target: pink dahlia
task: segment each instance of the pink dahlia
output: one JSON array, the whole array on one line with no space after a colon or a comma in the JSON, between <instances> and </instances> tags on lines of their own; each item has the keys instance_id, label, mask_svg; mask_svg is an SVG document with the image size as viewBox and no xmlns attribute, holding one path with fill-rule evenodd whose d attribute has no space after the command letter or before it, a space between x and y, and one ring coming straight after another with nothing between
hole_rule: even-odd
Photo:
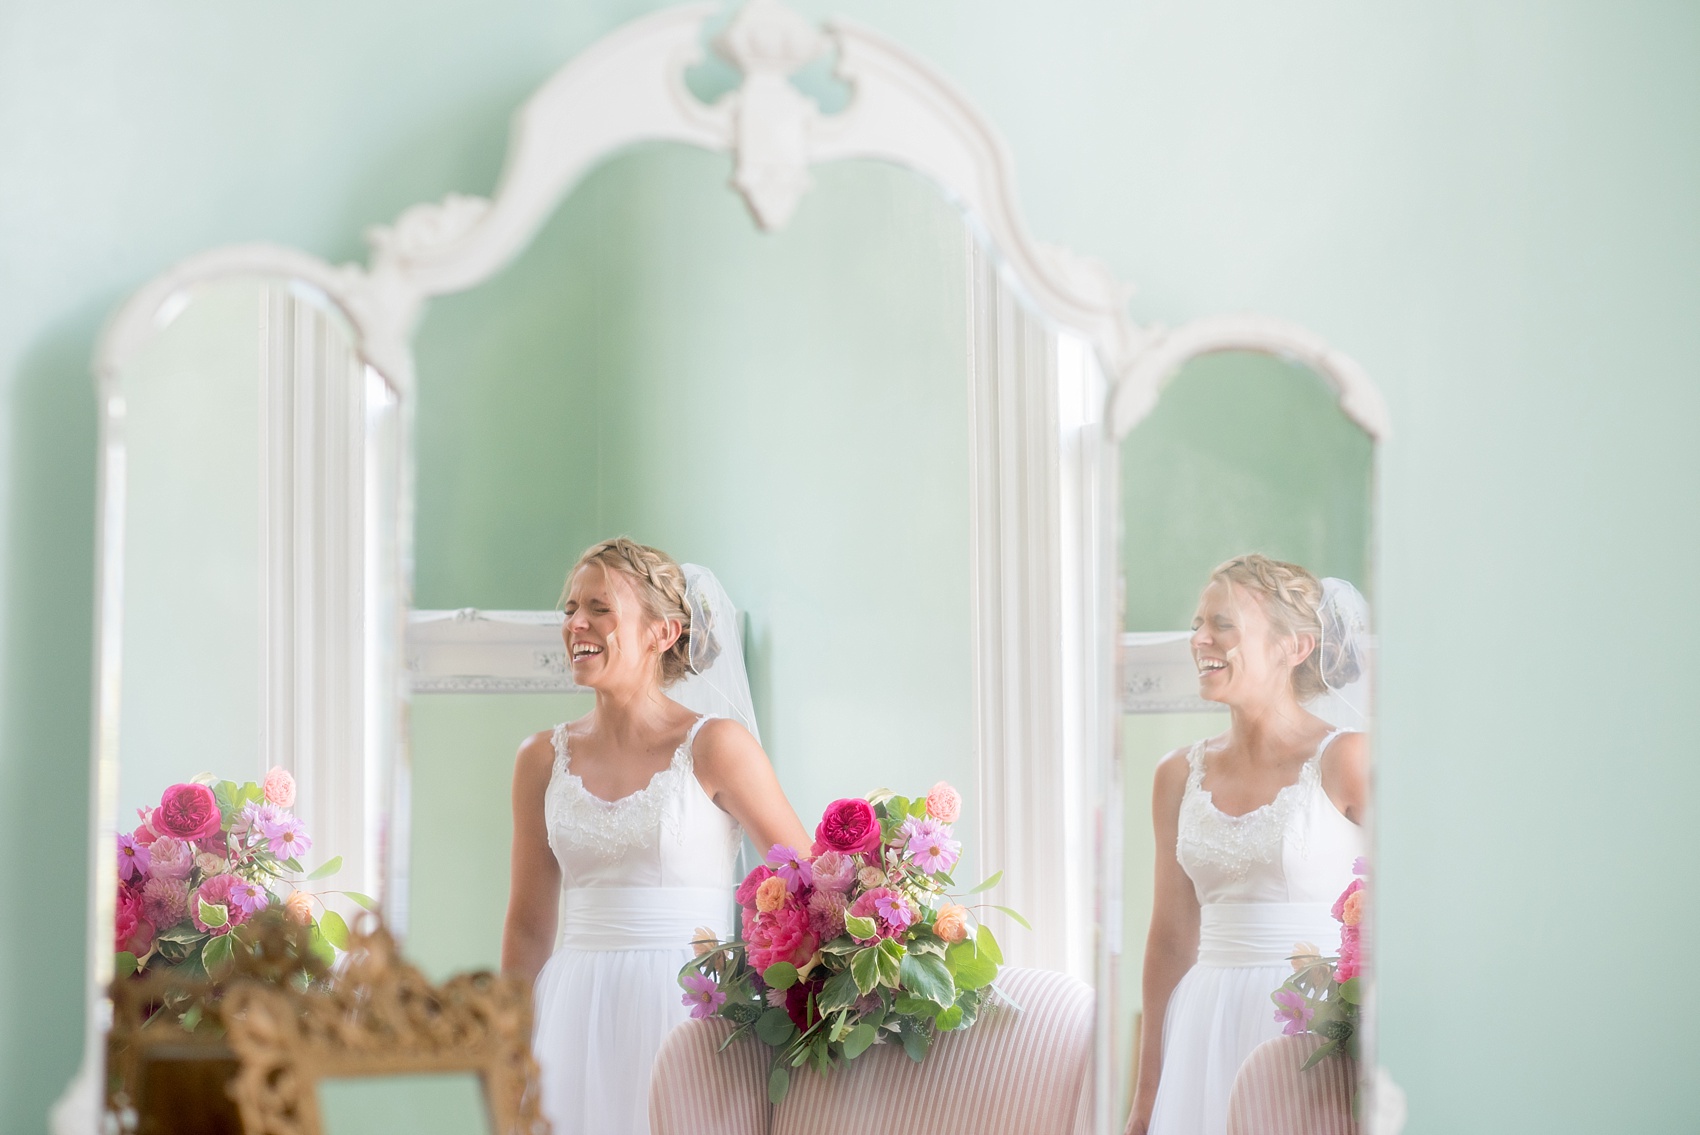
<instances>
[{"instance_id":1,"label":"pink dahlia","mask_svg":"<svg viewBox=\"0 0 1700 1135\"><path fill-rule=\"evenodd\" d=\"M811 931L822 941L830 941L843 933L845 928L844 917L848 904L846 895L838 891L817 889L808 897L807 908Z\"/></svg>"},{"instance_id":2,"label":"pink dahlia","mask_svg":"<svg viewBox=\"0 0 1700 1135\"><path fill-rule=\"evenodd\" d=\"M827 850L820 853L811 863L815 889L842 893L848 891L856 879L857 865L853 857L837 851Z\"/></svg>"},{"instance_id":3,"label":"pink dahlia","mask_svg":"<svg viewBox=\"0 0 1700 1135\"><path fill-rule=\"evenodd\" d=\"M148 847L137 842L132 835L120 833L116 836L118 872L119 877L124 883L145 878L148 872L150 863L150 853Z\"/></svg>"},{"instance_id":4,"label":"pink dahlia","mask_svg":"<svg viewBox=\"0 0 1700 1135\"><path fill-rule=\"evenodd\" d=\"M141 896L143 916L156 927L168 928L183 920L187 913L188 887L181 879L156 875L148 881L142 889Z\"/></svg>"},{"instance_id":5,"label":"pink dahlia","mask_svg":"<svg viewBox=\"0 0 1700 1135\"><path fill-rule=\"evenodd\" d=\"M877 937L895 937L914 921L914 912L900 894L888 887L880 886L864 891L849 908L849 914L863 918L875 919ZM857 941L869 941L858 937Z\"/></svg>"},{"instance_id":6,"label":"pink dahlia","mask_svg":"<svg viewBox=\"0 0 1700 1135\"><path fill-rule=\"evenodd\" d=\"M245 882L234 875L222 874L209 879L201 885L189 899L188 912L193 923L197 929L218 936L228 933L234 927L246 921L248 914L234 901L233 892ZM225 909L227 917L225 925L217 927L210 926L203 922L200 912L200 903Z\"/></svg>"}]
</instances>

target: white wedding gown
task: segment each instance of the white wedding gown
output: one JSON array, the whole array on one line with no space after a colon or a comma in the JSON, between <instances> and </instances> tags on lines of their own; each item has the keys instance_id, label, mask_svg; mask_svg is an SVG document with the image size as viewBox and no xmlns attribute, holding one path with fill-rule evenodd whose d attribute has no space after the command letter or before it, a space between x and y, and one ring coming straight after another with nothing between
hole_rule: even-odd
<instances>
[{"instance_id":1,"label":"white wedding gown","mask_svg":"<svg viewBox=\"0 0 1700 1135\"><path fill-rule=\"evenodd\" d=\"M1203 784L1203 741L1189 752L1190 771L1179 812L1176 855L1193 884L1202 909L1198 961L1181 979L1170 999L1164 1023L1161 1071L1149 1135L1225 1135L1228 1097L1238 1068L1256 1046L1283 1033L1270 995L1293 973L1289 960L1296 942L1313 942L1327 957L1338 953L1340 935L1330 908L1351 881L1354 860L1366 852L1363 831L1338 811L1321 787L1320 761L1327 746L1342 730L1325 737L1294 783L1282 789L1271 803L1237 818L1218 811Z\"/></svg>"},{"instance_id":2,"label":"white wedding gown","mask_svg":"<svg viewBox=\"0 0 1700 1135\"><path fill-rule=\"evenodd\" d=\"M592 795L569 769L565 725L554 731L555 759L544 803L549 840L562 871L561 919L556 948L535 985L534 1051L542 1072L542 1107L556 1135L634 1135L648 1132L648 1095L652 1063L666 1034L688 1016L677 980L678 969L690 959L693 930L702 925L727 938L733 899L735 857L741 834L735 822L709 799L693 773L692 745L705 717L698 720L668 766L640 791L611 803Z\"/></svg>"}]
</instances>

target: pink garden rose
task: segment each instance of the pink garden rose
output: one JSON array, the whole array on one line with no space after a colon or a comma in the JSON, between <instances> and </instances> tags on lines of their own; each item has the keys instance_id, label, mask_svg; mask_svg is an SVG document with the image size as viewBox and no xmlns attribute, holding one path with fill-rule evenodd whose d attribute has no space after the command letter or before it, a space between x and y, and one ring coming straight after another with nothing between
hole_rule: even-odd
<instances>
[{"instance_id":1,"label":"pink garden rose","mask_svg":"<svg viewBox=\"0 0 1700 1135\"><path fill-rule=\"evenodd\" d=\"M881 840L880 825L872 807L867 801L859 798L849 798L835 801L828 806L815 832L814 852L818 855L829 849L847 854L872 852L879 847Z\"/></svg>"},{"instance_id":2,"label":"pink garden rose","mask_svg":"<svg viewBox=\"0 0 1700 1135\"><path fill-rule=\"evenodd\" d=\"M281 766L275 766L266 773L262 787L266 802L281 808L292 808L296 800L296 782L292 775Z\"/></svg>"},{"instance_id":3,"label":"pink garden rose","mask_svg":"<svg viewBox=\"0 0 1700 1135\"><path fill-rule=\"evenodd\" d=\"M138 809L138 814L144 821L133 830L132 837L136 843L148 847L160 837L149 825L148 820L149 812L145 809Z\"/></svg>"},{"instance_id":4,"label":"pink garden rose","mask_svg":"<svg viewBox=\"0 0 1700 1135\"><path fill-rule=\"evenodd\" d=\"M1331 913L1336 920L1344 922L1345 908L1348 899L1363 889L1363 882L1361 878L1354 878L1332 906Z\"/></svg>"},{"instance_id":5,"label":"pink garden rose","mask_svg":"<svg viewBox=\"0 0 1700 1135\"><path fill-rule=\"evenodd\" d=\"M815 889L842 893L848 891L856 879L857 869L855 859L841 852L826 849L811 862Z\"/></svg>"},{"instance_id":6,"label":"pink garden rose","mask_svg":"<svg viewBox=\"0 0 1700 1135\"><path fill-rule=\"evenodd\" d=\"M193 845L169 836L161 836L150 845L150 874L157 879L181 880L187 878L194 866L195 854Z\"/></svg>"},{"instance_id":7,"label":"pink garden rose","mask_svg":"<svg viewBox=\"0 0 1700 1135\"><path fill-rule=\"evenodd\" d=\"M757 971L763 971L780 962L788 962L799 967L809 961L819 943L809 928L809 915L803 910L787 907L751 916L746 910L743 920L748 960Z\"/></svg>"},{"instance_id":8,"label":"pink garden rose","mask_svg":"<svg viewBox=\"0 0 1700 1135\"><path fill-rule=\"evenodd\" d=\"M198 840L219 831L221 823L221 815L212 789L204 785L191 783L174 785L166 789L159 805L149 817L149 825L157 835L167 835L184 840Z\"/></svg>"},{"instance_id":9,"label":"pink garden rose","mask_svg":"<svg viewBox=\"0 0 1700 1135\"><path fill-rule=\"evenodd\" d=\"M114 924L115 950L120 952L129 950L131 939L135 936L142 921L142 904L138 895L132 888L122 887L118 890Z\"/></svg>"},{"instance_id":10,"label":"pink garden rose","mask_svg":"<svg viewBox=\"0 0 1700 1135\"><path fill-rule=\"evenodd\" d=\"M1343 983L1359 975L1361 971L1361 943L1360 934L1356 925L1343 928L1339 959L1335 969L1335 980Z\"/></svg>"},{"instance_id":11,"label":"pink garden rose","mask_svg":"<svg viewBox=\"0 0 1700 1135\"><path fill-rule=\"evenodd\" d=\"M928 815L944 823L954 823L959 819L962 802L961 794L947 782L939 781L929 791L926 798Z\"/></svg>"},{"instance_id":12,"label":"pink garden rose","mask_svg":"<svg viewBox=\"0 0 1700 1135\"><path fill-rule=\"evenodd\" d=\"M202 884L188 900L188 912L196 928L204 932L210 932L215 936L223 935L247 920L248 914L235 900L235 892L245 884L238 876L222 874L213 877ZM213 928L202 921L198 905L203 902L211 906L223 906L228 914L225 925Z\"/></svg>"},{"instance_id":13,"label":"pink garden rose","mask_svg":"<svg viewBox=\"0 0 1700 1135\"><path fill-rule=\"evenodd\" d=\"M747 876L735 891L735 901L741 906L753 911L756 904L756 893L763 882L777 874L773 869L765 865L758 865Z\"/></svg>"}]
</instances>

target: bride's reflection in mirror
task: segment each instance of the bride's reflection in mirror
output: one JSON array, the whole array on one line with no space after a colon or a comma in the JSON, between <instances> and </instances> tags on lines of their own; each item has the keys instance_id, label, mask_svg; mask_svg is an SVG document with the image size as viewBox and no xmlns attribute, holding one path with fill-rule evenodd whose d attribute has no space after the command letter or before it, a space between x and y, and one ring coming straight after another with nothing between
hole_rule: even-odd
<instances>
[{"instance_id":1,"label":"bride's reflection in mirror","mask_svg":"<svg viewBox=\"0 0 1700 1135\"><path fill-rule=\"evenodd\" d=\"M1361 906L1368 845L1370 646L1367 603L1350 577L1365 578L1370 441L1339 411L1321 378L1273 357L1241 352L1202 357L1182 368L1163 404L1123 442L1125 554L1130 632L1124 644L1124 757L1128 799L1126 935L1144 945L1122 986L1132 1051L1128 1131L1166 1135L1227 1132L1256 1109L1263 1061L1247 1061L1269 1041L1269 1066L1293 1075L1325 1044L1355 1052L1348 1030L1358 1022ZM1156 629L1176 622L1187 579L1175 560L1208 555L1219 559L1194 577L1189 633ZM1331 1047L1313 1082L1348 1067Z\"/></svg>"}]
</instances>

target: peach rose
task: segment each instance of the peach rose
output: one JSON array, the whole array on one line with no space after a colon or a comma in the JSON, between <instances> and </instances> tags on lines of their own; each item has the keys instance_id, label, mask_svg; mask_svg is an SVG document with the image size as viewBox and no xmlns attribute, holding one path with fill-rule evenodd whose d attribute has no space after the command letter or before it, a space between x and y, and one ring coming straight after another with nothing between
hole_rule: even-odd
<instances>
[{"instance_id":1,"label":"peach rose","mask_svg":"<svg viewBox=\"0 0 1700 1135\"><path fill-rule=\"evenodd\" d=\"M762 881L756 892L756 907L759 912L766 913L779 909L783 906L788 895L788 886L783 878L776 876Z\"/></svg>"},{"instance_id":2,"label":"peach rose","mask_svg":"<svg viewBox=\"0 0 1700 1135\"><path fill-rule=\"evenodd\" d=\"M959 819L962 802L959 792L947 782L939 781L929 791L926 798L927 813L934 818L946 823L954 823Z\"/></svg>"},{"instance_id":3,"label":"peach rose","mask_svg":"<svg viewBox=\"0 0 1700 1135\"><path fill-rule=\"evenodd\" d=\"M275 766L266 773L262 786L263 794L266 802L281 808L292 808L296 800L296 781L288 771L280 766Z\"/></svg>"},{"instance_id":4,"label":"peach rose","mask_svg":"<svg viewBox=\"0 0 1700 1135\"><path fill-rule=\"evenodd\" d=\"M968 935L968 912L965 907L955 904L947 904L938 911L934 924L934 933L941 939L950 943L962 942Z\"/></svg>"},{"instance_id":5,"label":"peach rose","mask_svg":"<svg viewBox=\"0 0 1700 1135\"><path fill-rule=\"evenodd\" d=\"M1364 892L1360 890L1354 892L1347 896L1342 906L1342 921L1345 926L1357 926L1361 921Z\"/></svg>"},{"instance_id":6,"label":"peach rose","mask_svg":"<svg viewBox=\"0 0 1700 1135\"><path fill-rule=\"evenodd\" d=\"M858 874L858 880L863 888L872 888L882 886L888 881L885 873L878 867L869 865L861 868Z\"/></svg>"},{"instance_id":7,"label":"peach rose","mask_svg":"<svg viewBox=\"0 0 1700 1135\"><path fill-rule=\"evenodd\" d=\"M291 892L285 900L283 905L286 916L292 921L300 925L309 925L312 920L312 896L306 892L297 890Z\"/></svg>"}]
</instances>

